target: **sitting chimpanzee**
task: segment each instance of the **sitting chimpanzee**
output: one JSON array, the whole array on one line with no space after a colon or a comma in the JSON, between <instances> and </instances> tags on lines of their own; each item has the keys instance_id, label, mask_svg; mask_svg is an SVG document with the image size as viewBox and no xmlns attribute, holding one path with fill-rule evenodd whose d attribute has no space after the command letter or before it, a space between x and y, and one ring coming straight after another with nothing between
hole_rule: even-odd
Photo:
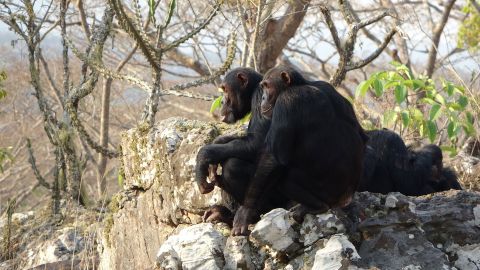
<instances>
[{"instance_id":1,"label":"sitting chimpanzee","mask_svg":"<svg viewBox=\"0 0 480 270\"><path fill-rule=\"evenodd\" d=\"M405 195L413 196L417 196L450 189L461 189L454 172L448 168L443 168L443 158L441 150L438 146L430 144L417 149L407 148L401 137L394 132L386 129L367 131L369 138L365 155L364 164L364 175L360 182L358 191L367 191L381 193L385 194L389 192L400 192Z\"/></svg>"},{"instance_id":2,"label":"sitting chimpanzee","mask_svg":"<svg viewBox=\"0 0 480 270\"><path fill-rule=\"evenodd\" d=\"M221 86L224 94L222 102L221 114L225 123L233 123L241 119L251 111L252 115L247 130L246 136L221 136L214 140L212 144L202 147L197 155L196 174L196 181L202 193L208 193L217 185L233 197L238 204L243 204L244 196L255 171L259 152L263 147L266 134L270 126L270 120L262 117L259 109L263 90L258 85L264 76L248 68L235 68L226 75ZM215 206L205 212L204 221L222 222L231 223L233 217L225 207ZM276 192L271 192L265 205L260 211L264 212L277 207L284 207L286 203L286 198ZM206 181L209 171L209 166L214 169L211 173L214 178L210 183ZM222 175L216 175L216 164L222 164ZM269 177L276 177L274 174Z\"/></svg>"},{"instance_id":3,"label":"sitting chimpanzee","mask_svg":"<svg viewBox=\"0 0 480 270\"><path fill-rule=\"evenodd\" d=\"M235 214L232 235L243 235L248 233L248 224L252 223L258 215L258 210L264 203L266 195L275 187L290 200L299 203L292 213L295 220L301 220L306 212L323 212L332 207L340 207L348 205L362 175L363 157L365 147L363 133L358 122L345 115L340 115L332 100L332 95L320 88L315 87L307 81L296 71L290 68L282 67L276 67L267 72L261 84L263 91L261 107L261 114L272 121L265 142L265 147L262 151L256 172L249 186L243 203ZM268 176L274 174L282 175L282 177L272 178Z\"/></svg>"}]
</instances>

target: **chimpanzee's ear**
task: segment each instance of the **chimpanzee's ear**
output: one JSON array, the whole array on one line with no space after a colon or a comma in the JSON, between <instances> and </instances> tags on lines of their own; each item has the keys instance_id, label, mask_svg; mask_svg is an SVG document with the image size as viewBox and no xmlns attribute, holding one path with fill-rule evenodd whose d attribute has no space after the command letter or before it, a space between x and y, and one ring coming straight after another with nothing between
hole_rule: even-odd
<instances>
[{"instance_id":1,"label":"chimpanzee's ear","mask_svg":"<svg viewBox=\"0 0 480 270\"><path fill-rule=\"evenodd\" d=\"M280 73L282 79L286 85L290 85L291 83L291 79L288 73L284 71L282 73L281 71L281 75Z\"/></svg>"},{"instance_id":2,"label":"chimpanzee's ear","mask_svg":"<svg viewBox=\"0 0 480 270\"><path fill-rule=\"evenodd\" d=\"M245 73L239 72L238 74L237 72L237 77L242 85L242 86L246 87L246 86L248 83L248 77Z\"/></svg>"}]
</instances>

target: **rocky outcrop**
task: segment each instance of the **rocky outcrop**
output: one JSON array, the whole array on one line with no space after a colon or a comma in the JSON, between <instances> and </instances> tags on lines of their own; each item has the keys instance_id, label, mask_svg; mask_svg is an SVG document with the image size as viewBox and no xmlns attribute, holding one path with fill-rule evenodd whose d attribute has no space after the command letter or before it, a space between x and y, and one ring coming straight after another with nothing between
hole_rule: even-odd
<instances>
[{"instance_id":1,"label":"rocky outcrop","mask_svg":"<svg viewBox=\"0 0 480 270\"><path fill-rule=\"evenodd\" d=\"M299 224L292 220L287 210L275 209L268 213L254 226L250 237L229 237L210 224L200 224L185 228L172 236L162 245L157 257L157 263L161 269L330 269L475 269L480 266L480 237L479 216L476 209L480 208L480 194L463 191L450 191L420 198L412 198L396 193L381 195L366 193L356 194L354 203L347 209L335 209L319 215L307 215L303 223ZM165 249L171 250L173 254L183 254L174 260L165 258ZM226 248L226 243L236 243L237 249ZM192 230L202 232L193 237ZM238 258L229 260L228 265L225 258ZM196 262L195 267L191 267L191 262ZM175 261L175 265L164 263ZM214 268L211 262L216 262Z\"/></svg>"},{"instance_id":2,"label":"rocky outcrop","mask_svg":"<svg viewBox=\"0 0 480 270\"><path fill-rule=\"evenodd\" d=\"M193 172L196 162L196 154L201 147L210 142L221 133L227 131L225 127L212 125L197 121L178 118L172 118L163 121L150 131L145 131L140 128L130 130L123 135L121 144L124 179L123 187L124 191L114 197L110 205L111 213L107 218L100 249L102 254L101 269L146 269L155 264L157 251L166 238L178 226L184 224L196 224L201 222L201 215L205 209L214 204L231 205L229 198L218 189L207 195L200 194L193 179Z\"/></svg>"},{"instance_id":3,"label":"rocky outcrop","mask_svg":"<svg viewBox=\"0 0 480 270\"><path fill-rule=\"evenodd\" d=\"M111 205L111 214L106 219L99 249L101 256L100 269L238 269L372 269L475 269L480 266L480 193L464 191L451 191L415 198L395 193L384 195L365 193L356 194L353 203L346 209L334 209L320 215L307 215L303 223L297 224L286 209L275 209L265 214L259 222L251 227L252 232L249 237L229 237L230 231L226 225L201 223L201 214L209 205L224 204L231 207L231 200L217 189L209 195L200 195L193 181L193 172L196 154L200 147L222 133L226 132L226 128L200 122L174 118L159 123L156 128L148 132L136 128L123 135L122 145L124 173L124 191L113 198Z\"/></svg>"}]
</instances>

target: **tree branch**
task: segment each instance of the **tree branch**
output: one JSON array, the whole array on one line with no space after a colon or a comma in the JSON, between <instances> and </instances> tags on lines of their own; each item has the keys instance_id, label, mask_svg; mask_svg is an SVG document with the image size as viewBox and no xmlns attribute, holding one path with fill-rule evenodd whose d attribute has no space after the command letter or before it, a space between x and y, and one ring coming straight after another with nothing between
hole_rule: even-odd
<instances>
[{"instance_id":1,"label":"tree branch","mask_svg":"<svg viewBox=\"0 0 480 270\"><path fill-rule=\"evenodd\" d=\"M426 75L430 77L434 74L435 66L436 59L438 52L437 50L443 30L447 22L451 11L453 7L456 0L449 0L446 4L441 19L437 24L433 32L432 44L429 50L426 71Z\"/></svg>"},{"instance_id":2,"label":"tree branch","mask_svg":"<svg viewBox=\"0 0 480 270\"><path fill-rule=\"evenodd\" d=\"M215 5L213 10L209 15L205 21L195 28L190 32L184 36L162 47L162 51L165 52L177 47L200 32L203 29L207 26L216 15L220 8L223 3L223 0L219 0Z\"/></svg>"},{"instance_id":3,"label":"tree branch","mask_svg":"<svg viewBox=\"0 0 480 270\"><path fill-rule=\"evenodd\" d=\"M366 58L362 60L352 63L347 64L346 70L349 71L360 68L364 67L378 57L390 42L393 37L397 32L397 28L394 28L386 35L383 41L379 47Z\"/></svg>"},{"instance_id":4,"label":"tree branch","mask_svg":"<svg viewBox=\"0 0 480 270\"><path fill-rule=\"evenodd\" d=\"M29 138L26 139L28 153L29 157L28 160L39 184L43 186L48 189L51 189L50 185L46 181L41 174L36 164L36 160L34 156L33 150L31 144L31 142Z\"/></svg>"},{"instance_id":5,"label":"tree branch","mask_svg":"<svg viewBox=\"0 0 480 270\"><path fill-rule=\"evenodd\" d=\"M334 23L331 16L329 9L325 6L321 6L320 9L324 17L328 28L331 34L334 41L335 46L337 50L340 54L343 53L343 50L338 33L338 32Z\"/></svg>"}]
</instances>

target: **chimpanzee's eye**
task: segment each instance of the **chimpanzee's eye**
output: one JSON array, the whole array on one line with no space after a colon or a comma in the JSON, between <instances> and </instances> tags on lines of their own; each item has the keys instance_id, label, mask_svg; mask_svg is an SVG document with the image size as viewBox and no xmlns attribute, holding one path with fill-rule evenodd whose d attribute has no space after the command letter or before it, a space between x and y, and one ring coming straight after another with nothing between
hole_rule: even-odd
<instances>
[{"instance_id":1,"label":"chimpanzee's eye","mask_svg":"<svg viewBox=\"0 0 480 270\"><path fill-rule=\"evenodd\" d=\"M263 89L264 89L268 87L267 81L266 83L265 81L261 83L262 90Z\"/></svg>"}]
</instances>

